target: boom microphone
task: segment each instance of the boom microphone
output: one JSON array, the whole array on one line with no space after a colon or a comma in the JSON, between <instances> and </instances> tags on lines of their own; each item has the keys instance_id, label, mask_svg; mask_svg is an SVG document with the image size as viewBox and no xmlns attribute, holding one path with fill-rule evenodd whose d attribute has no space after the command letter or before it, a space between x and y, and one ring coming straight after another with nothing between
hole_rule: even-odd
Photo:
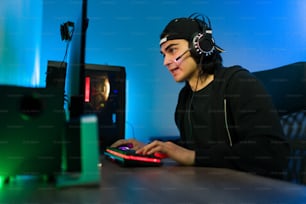
<instances>
[{"instance_id":1,"label":"boom microphone","mask_svg":"<svg viewBox=\"0 0 306 204\"><path fill-rule=\"evenodd\" d=\"M192 50L190 48L185 51L175 59L175 62L178 63L181 58L189 51Z\"/></svg>"}]
</instances>

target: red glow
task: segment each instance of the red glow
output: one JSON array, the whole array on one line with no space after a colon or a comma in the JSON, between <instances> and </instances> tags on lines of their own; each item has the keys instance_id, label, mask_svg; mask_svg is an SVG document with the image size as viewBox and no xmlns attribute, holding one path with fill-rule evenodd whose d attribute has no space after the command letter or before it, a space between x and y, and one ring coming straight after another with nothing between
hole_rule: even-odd
<instances>
[{"instance_id":1,"label":"red glow","mask_svg":"<svg viewBox=\"0 0 306 204\"><path fill-rule=\"evenodd\" d=\"M143 156L132 155L128 155L118 152L108 149L106 151L114 155L124 159L139 161L147 162L160 163L161 161L160 159L156 158L151 158Z\"/></svg>"},{"instance_id":2,"label":"red glow","mask_svg":"<svg viewBox=\"0 0 306 204\"><path fill-rule=\"evenodd\" d=\"M90 77L86 76L88 77L85 77L85 99L84 97L85 102L89 102L90 100Z\"/></svg>"}]
</instances>

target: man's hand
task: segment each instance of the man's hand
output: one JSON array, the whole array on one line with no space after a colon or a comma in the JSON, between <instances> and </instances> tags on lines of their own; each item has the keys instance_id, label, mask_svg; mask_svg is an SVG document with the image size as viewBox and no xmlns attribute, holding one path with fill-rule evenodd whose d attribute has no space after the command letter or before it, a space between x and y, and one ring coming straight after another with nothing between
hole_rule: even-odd
<instances>
[{"instance_id":1,"label":"man's hand","mask_svg":"<svg viewBox=\"0 0 306 204\"><path fill-rule=\"evenodd\" d=\"M182 147L173 143L174 142L164 142L156 140L144 146L136 151L136 153L143 154L152 154L160 152L165 154L170 158L176 161L181 164L186 165L192 165L194 164L195 156L195 151L190 150Z\"/></svg>"}]
</instances>

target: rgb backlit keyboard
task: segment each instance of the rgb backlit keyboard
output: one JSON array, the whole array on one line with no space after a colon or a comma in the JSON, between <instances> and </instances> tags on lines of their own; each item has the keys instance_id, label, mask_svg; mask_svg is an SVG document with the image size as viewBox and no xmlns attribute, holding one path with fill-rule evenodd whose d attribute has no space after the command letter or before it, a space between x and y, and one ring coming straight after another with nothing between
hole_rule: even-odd
<instances>
[{"instance_id":1,"label":"rgb backlit keyboard","mask_svg":"<svg viewBox=\"0 0 306 204\"><path fill-rule=\"evenodd\" d=\"M162 164L161 158L157 157L153 155L147 155L137 154L136 155L135 150L129 149L125 149L125 150L117 148L111 147L107 147L104 153L105 157L108 159L116 162L123 166L127 167L131 166L135 167L136 166L142 167L143 166L161 166Z\"/></svg>"}]
</instances>

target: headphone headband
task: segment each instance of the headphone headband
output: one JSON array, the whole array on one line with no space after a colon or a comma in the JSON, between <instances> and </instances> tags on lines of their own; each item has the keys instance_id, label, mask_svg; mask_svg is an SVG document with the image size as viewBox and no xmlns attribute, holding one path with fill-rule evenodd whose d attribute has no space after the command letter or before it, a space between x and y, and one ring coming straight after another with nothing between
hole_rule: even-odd
<instances>
[{"instance_id":1,"label":"headphone headband","mask_svg":"<svg viewBox=\"0 0 306 204\"><path fill-rule=\"evenodd\" d=\"M189 43L190 45L190 51L192 55L193 56L197 59L198 59L202 56L207 57L211 55L216 51L223 52L224 50L215 44L212 34L212 29L210 19L206 16L197 13L193 13L193 14L189 16L189 18L195 20L199 25L202 29L202 30L203 31L194 33Z\"/></svg>"}]
</instances>

